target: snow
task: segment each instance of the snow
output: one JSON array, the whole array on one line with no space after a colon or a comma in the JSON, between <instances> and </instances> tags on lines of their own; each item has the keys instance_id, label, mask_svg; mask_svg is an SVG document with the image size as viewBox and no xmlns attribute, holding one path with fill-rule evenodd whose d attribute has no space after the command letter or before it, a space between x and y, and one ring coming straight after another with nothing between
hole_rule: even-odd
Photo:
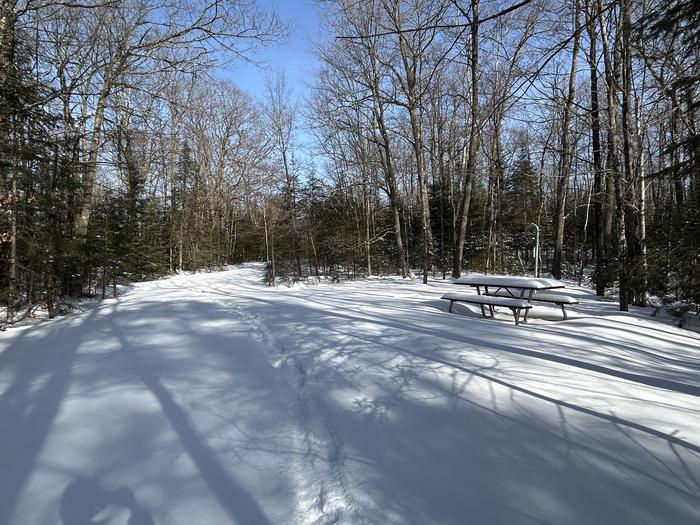
<instances>
[{"instance_id":1,"label":"snow","mask_svg":"<svg viewBox=\"0 0 700 525\"><path fill-rule=\"evenodd\" d=\"M536 303L526 325L514 326L509 311L484 320L477 307L456 304L452 315L439 296L456 288L448 281L421 282L394 278L273 289L262 284L263 266L250 263L217 273L185 275L137 285L123 297L106 300L84 312L0 333L0 524L110 524L326 523L681 524L700 523L700 335L657 322L648 309L625 314L582 289L569 290L581 303L569 308L570 319L561 323L557 306Z\"/></svg>"},{"instance_id":2,"label":"snow","mask_svg":"<svg viewBox=\"0 0 700 525\"><path fill-rule=\"evenodd\" d=\"M527 277L496 275L489 275L474 273L469 273L455 280L455 284L478 286L497 286L514 288L539 289L564 288L564 283L554 279Z\"/></svg>"}]
</instances>

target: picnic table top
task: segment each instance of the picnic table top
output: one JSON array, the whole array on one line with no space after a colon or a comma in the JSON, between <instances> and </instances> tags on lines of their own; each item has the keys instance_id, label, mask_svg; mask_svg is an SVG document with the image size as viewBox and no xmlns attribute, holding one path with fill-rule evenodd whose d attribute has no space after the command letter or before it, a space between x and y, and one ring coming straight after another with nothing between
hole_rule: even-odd
<instances>
[{"instance_id":1,"label":"picnic table top","mask_svg":"<svg viewBox=\"0 0 700 525\"><path fill-rule=\"evenodd\" d=\"M471 273L454 280L454 284L460 285L483 286L497 286L507 288L513 288L535 290L562 288L566 287L563 283L554 279L515 276L499 275L490 275Z\"/></svg>"}]
</instances>

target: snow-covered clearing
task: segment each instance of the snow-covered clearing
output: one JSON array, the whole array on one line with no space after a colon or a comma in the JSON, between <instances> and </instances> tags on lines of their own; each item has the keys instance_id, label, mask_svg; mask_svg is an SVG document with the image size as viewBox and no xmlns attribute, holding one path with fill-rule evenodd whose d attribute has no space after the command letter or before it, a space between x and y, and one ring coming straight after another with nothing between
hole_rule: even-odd
<instances>
[{"instance_id":1,"label":"snow-covered clearing","mask_svg":"<svg viewBox=\"0 0 700 525\"><path fill-rule=\"evenodd\" d=\"M454 288L449 282L420 283L398 279L374 279L339 284L273 289L261 285L262 266L251 264L218 273L186 275L138 285L123 297L108 300L82 313L0 334L0 524L157 524L280 523L668 524L700 523L700 335L655 322L648 314L622 314L579 289L580 304L570 308L570 321L561 322L558 307L537 304L527 325L515 326L509 313L491 321L460 304L451 315L439 295Z\"/></svg>"}]
</instances>

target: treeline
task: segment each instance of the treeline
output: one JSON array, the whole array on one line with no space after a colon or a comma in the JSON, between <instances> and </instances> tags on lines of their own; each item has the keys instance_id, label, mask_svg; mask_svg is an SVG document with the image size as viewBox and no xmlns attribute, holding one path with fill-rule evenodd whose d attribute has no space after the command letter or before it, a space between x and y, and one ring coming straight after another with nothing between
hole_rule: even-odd
<instances>
[{"instance_id":1,"label":"treeline","mask_svg":"<svg viewBox=\"0 0 700 525\"><path fill-rule=\"evenodd\" d=\"M700 167L697 108L700 91L700 16L691 1L573 0L566 2L495 2L432 0L354 2L350 0L323 1L326 23L336 38L319 52L325 65L318 78L311 112L335 186L353 201L360 218L355 237L366 241L364 253L383 254L389 237L394 244L392 257L405 275L413 265L422 268L424 281L432 271L459 276L464 267L489 272L531 272L535 225L541 231L545 269L557 277L581 278L589 267L599 296L608 288L618 287L621 310L630 303L645 304L649 292L681 295L696 302L700 297Z\"/></svg>"},{"instance_id":2,"label":"treeline","mask_svg":"<svg viewBox=\"0 0 700 525\"><path fill-rule=\"evenodd\" d=\"M645 304L649 293L675 295L700 303L700 144L697 115L700 86L700 17L691 0L669 1L596 0L496 2L457 0L324 0L317 3L328 38L316 48L321 63L309 99L300 104L282 74L269 80L266 93L254 97L211 75L220 60L233 55L253 57L253 48L283 37L286 28L274 16L245 1L176 3L166 7L154 1L63 3L3 0L0 4L0 285L9 323L16 308L46 303L52 315L62 295L103 294L119 283L253 259L269 261L268 280L389 273L457 276L465 269L497 273L525 273L533 270L535 230L540 235L540 270L558 277L591 278L598 294L617 287L623 311L630 303Z\"/></svg>"},{"instance_id":3,"label":"treeline","mask_svg":"<svg viewBox=\"0 0 700 525\"><path fill-rule=\"evenodd\" d=\"M12 323L17 308L30 315L33 305L46 305L52 317L63 296L103 295L120 283L158 276L181 269L193 270L224 264L237 252L242 257L260 257L259 249L250 254L236 244L236 222L247 205L253 206L258 196L246 193L250 178L265 173L270 140L263 136L262 112L248 95L228 82L213 80L212 73L221 60L251 56L259 47L280 40L287 30L274 13L263 10L248 0L179 2L91 0L70 2L0 0L0 288L0 302L7 306L6 323Z\"/></svg>"}]
</instances>

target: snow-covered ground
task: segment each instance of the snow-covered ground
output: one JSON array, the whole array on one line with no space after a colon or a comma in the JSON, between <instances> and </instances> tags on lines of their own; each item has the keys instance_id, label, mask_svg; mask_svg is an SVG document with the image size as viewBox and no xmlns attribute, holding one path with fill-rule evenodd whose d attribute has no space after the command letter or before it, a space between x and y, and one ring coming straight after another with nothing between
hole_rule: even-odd
<instances>
[{"instance_id":1,"label":"snow-covered ground","mask_svg":"<svg viewBox=\"0 0 700 525\"><path fill-rule=\"evenodd\" d=\"M621 314L613 303L601 303L584 290L571 290L581 298L564 323L557 308L536 304L527 325L515 326L508 311L494 320L481 318L475 308L456 305L452 315L440 295L454 287L448 282L375 279L337 284L271 289L261 284L263 267L252 263L218 273L187 275L141 284L119 299L109 299L76 315L0 333L0 524L308 524L312 523L431 524L700 524L700 335L655 322L646 312Z\"/></svg>"}]
</instances>

